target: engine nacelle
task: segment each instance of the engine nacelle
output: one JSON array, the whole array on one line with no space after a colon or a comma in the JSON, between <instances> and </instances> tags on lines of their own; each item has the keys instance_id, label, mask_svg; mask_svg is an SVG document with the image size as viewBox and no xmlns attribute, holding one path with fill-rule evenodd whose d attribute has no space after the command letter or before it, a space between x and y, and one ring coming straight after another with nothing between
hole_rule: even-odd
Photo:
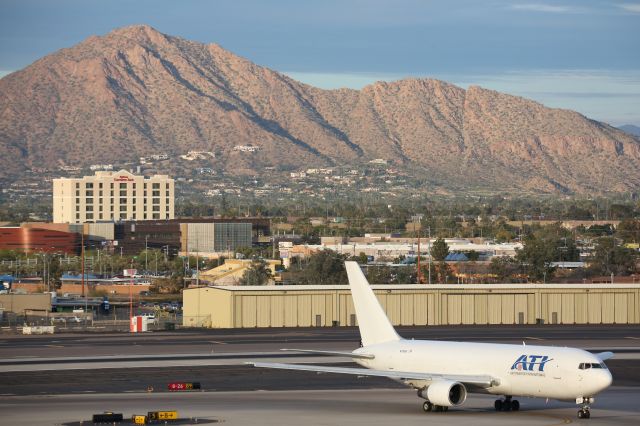
<instances>
[{"instance_id":1,"label":"engine nacelle","mask_svg":"<svg viewBox=\"0 0 640 426\"><path fill-rule=\"evenodd\" d=\"M467 395L466 387L461 383L448 380L439 380L434 382L424 390L419 391L419 396L423 397L435 405L444 406L457 406L462 404L465 402Z\"/></svg>"}]
</instances>

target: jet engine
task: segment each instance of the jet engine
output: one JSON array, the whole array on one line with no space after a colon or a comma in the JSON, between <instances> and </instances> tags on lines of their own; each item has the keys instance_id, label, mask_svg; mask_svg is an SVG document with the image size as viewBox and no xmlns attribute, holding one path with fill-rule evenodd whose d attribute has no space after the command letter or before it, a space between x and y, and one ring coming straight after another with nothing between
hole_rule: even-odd
<instances>
[{"instance_id":1,"label":"jet engine","mask_svg":"<svg viewBox=\"0 0 640 426\"><path fill-rule=\"evenodd\" d=\"M434 382L425 389L419 391L419 396L426 399L434 405L443 406L457 406L462 404L465 402L467 395L466 387L461 383L448 380L440 380Z\"/></svg>"}]
</instances>

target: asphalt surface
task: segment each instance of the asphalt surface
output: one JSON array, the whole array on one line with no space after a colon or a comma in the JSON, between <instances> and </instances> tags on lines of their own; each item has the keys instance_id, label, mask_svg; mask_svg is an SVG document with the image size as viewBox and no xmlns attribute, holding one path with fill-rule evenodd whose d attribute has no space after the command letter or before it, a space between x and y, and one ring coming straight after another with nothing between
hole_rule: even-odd
<instances>
[{"instance_id":1,"label":"asphalt surface","mask_svg":"<svg viewBox=\"0 0 640 426\"><path fill-rule=\"evenodd\" d=\"M591 420L578 420L576 404L525 398L520 399L522 409L517 412L494 412L493 407L494 396L471 394L463 406L451 409L446 413L424 413L421 409L421 401L411 389L369 389L242 392L202 392L186 394L152 393L133 393L16 397L0 398L0 412L2 424L27 426L66 425L90 424L91 415L107 410L122 413L127 417L153 410L177 410L180 417L189 421L180 424L211 424L215 422L231 425L267 425L290 426L309 425L408 426L419 425L510 426L586 424L591 425L637 425L640 418L637 388L613 387L599 395L591 410Z\"/></svg>"},{"instance_id":2,"label":"asphalt surface","mask_svg":"<svg viewBox=\"0 0 640 426\"><path fill-rule=\"evenodd\" d=\"M248 361L273 359L279 362L310 362L349 366L347 359L278 352L281 347L327 350L352 350L358 346L359 336L356 328L309 329L270 329L182 331L141 334L68 334L48 336L0 336L0 423L28 425L63 424L71 426L90 419L91 414L111 410L131 415L159 409L178 409L184 424L211 424L215 423L296 425L303 424L349 424L386 425L399 422L409 425L430 422L437 424L567 424L576 422L576 405L535 399L523 399L520 413L495 413L491 409L494 397L472 394L464 406L445 413L424 414L414 392L393 381L381 378L260 369L243 364ZM522 343L589 348L596 351L613 349L618 355L607 363L614 377L614 386L598 397L588 424L640 424L640 330L639 326L545 326L473 327L422 327L400 328L399 333L406 338L506 343ZM166 388L169 382L199 382L201 391L171 392Z\"/></svg>"},{"instance_id":3,"label":"asphalt surface","mask_svg":"<svg viewBox=\"0 0 640 426\"><path fill-rule=\"evenodd\" d=\"M62 334L39 336L0 335L0 360L19 357L75 357L109 355L126 355L147 354L151 355L174 354L259 352L276 351L284 347L324 349L331 348L338 350L355 349L359 343L359 333L356 327L329 328L236 329L195 331L185 330L139 334ZM397 329L400 335L408 339L455 340L473 342L519 343L565 346L599 349L630 347L640 347L640 325L544 325L540 326L463 326L429 327L401 327Z\"/></svg>"}]
</instances>

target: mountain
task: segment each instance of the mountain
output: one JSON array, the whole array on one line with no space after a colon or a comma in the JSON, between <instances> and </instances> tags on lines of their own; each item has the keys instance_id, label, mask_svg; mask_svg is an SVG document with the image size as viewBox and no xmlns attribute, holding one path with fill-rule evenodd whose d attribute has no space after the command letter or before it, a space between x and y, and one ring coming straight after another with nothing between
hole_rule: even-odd
<instances>
[{"instance_id":1,"label":"mountain","mask_svg":"<svg viewBox=\"0 0 640 426\"><path fill-rule=\"evenodd\" d=\"M154 153L168 153L173 159L194 149L215 152L212 166L230 174L259 174L267 165L283 171L322 165L350 165L380 158L444 188L484 188L496 191L532 191L580 193L637 190L640 185L640 141L615 128L568 110L551 109L533 101L473 86L466 90L445 82L429 79L407 79L391 83L379 82L361 89L320 90L236 56L215 44L203 44L160 33L147 25L122 28L100 37L94 35L72 48L62 49L0 80L0 177L15 179L31 169L55 169L62 165L83 166L116 162L131 162ZM247 153L233 148L241 144L259 147L259 152Z\"/></svg>"},{"instance_id":2,"label":"mountain","mask_svg":"<svg viewBox=\"0 0 640 426\"><path fill-rule=\"evenodd\" d=\"M640 127L633 125L631 125L627 124L629 125L624 125L617 127L621 130L627 133L635 136L640 137Z\"/></svg>"}]
</instances>

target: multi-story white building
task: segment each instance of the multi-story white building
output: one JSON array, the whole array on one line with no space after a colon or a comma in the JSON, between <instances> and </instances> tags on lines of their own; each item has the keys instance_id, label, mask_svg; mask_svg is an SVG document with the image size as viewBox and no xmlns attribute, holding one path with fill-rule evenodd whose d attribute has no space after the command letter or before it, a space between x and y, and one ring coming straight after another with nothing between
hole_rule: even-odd
<instances>
[{"instance_id":1,"label":"multi-story white building","mask_svg":"<svg viewBox=\"0 0 640 426\"><path fill-rule=\"evenodd\" d=\"M97 171L94 176L85 176L81 178L61 178L53 180L53 219L55 223L80 223L106 221L174 219L174 180L166 175L155 175L147 178L131 174L124 170L116 172L106 171Z\"/></svg>"}]
</instances>

